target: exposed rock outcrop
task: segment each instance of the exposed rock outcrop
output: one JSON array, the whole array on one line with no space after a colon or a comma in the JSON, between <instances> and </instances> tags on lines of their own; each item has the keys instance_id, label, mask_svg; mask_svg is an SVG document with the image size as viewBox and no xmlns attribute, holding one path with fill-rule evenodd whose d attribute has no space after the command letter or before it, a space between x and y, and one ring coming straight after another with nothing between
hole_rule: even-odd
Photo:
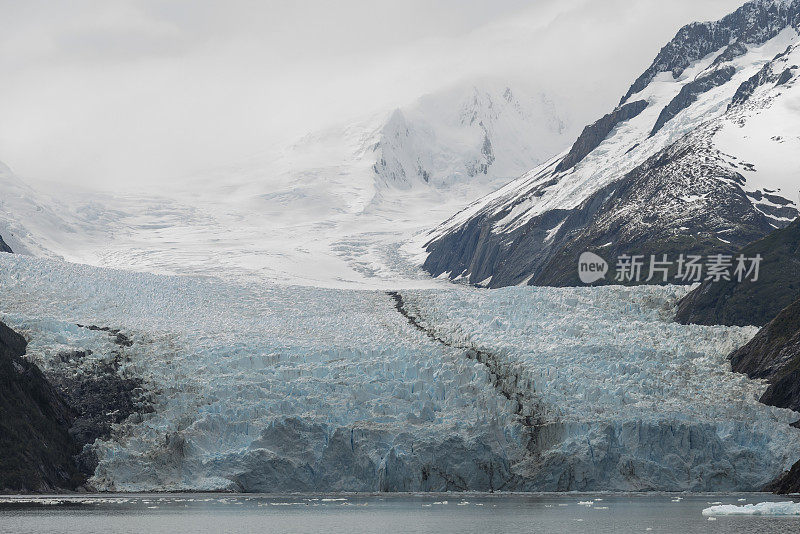
<instances>
[{"instance_id":1,"label":"exposed rock outcrop","mask_svg":"<svg viewBox=\"0 0 800 534\"><path fill-rule=\"evenodd\" d=\"M115 425L124 421L133 414L151 412L141 378L122 376L119 371L124 358L121 353L112 349L110 356L90 365L83 365L92 350L64 350L57 354L57 364L42 372L37 365L25 357L27 342L21 335L0 322L0 491L21 492L56 492L80 489L94 473L98 463L93 445L96 440L111 437ZM130 338L118 330L96 327L86 328L108 332L110 345L121 348L132 346Z\"/></svg>"},{"instance_id":2,"label":"exposed rock outcrop","mask_svg":"<svg viewBox=\"0 0 800 534\"><path fill-rule=\"evenodd\" d=\"M491 231L508 213L504 211L474 217L456 231L442 236L427 245L429 253L423 267L435 276L448 271L452 276L469 273L468 282L475 284L488 279L490 288L526 283L530 285L569 286L579 285L577 259L583 251L593 251L610 262L621 254L667 255L674 260L680 254L732 254L742 246L767 234L774 229L767 217L753 205L738 185L741 176L719 159L709 158L697 134L663 150L617 181L602 189L572 210L551 210L504 234ZM611 283L613 276L608 276L606 282ZM718 238L723 231L725 240Z\"/></svg>"},{"instance_id":3,"label":"exposed rock outcrop","mask_svg":"<svg viewBox=\"0 0 800 534\"><path fill-rule=\"evenodd\" d=\"M74 414L55 389L46 379L36 365L22 358L26 350L27 342L22 336L4 324L0 322L0 492L47 492L76 489L85 482L85 477L79 470L74 459L80 448L70 435L69 429L74 419Z\"/></svg>"},{"instance_id":4,"label":"exposed rock outcrop","mask_svg":"<svg viewBox=\"0 0 800 534\"><path fill-rule=\"evenodd\" d=\"M733 371L745 373L751 378L765 379L771 383L760 399L763 404L800 411L800 299L782 311L762 329L758 333L748 344L732 353L730 357ZM767 486L766 490L778 493L794 493L800 491L800 460L788 472ZM798 426L799 421L792 426Z\"/></svg>"},{"instance_id":5,"label":"exposed rock outcrop","mask_svg":"<svg viewBox=\"0 0 800 534\"><path fill-rule=\"evenodd\" d=\"M689 83L683 86L678 94L664 107L657 120L652 130L650 136L654 135L669 121L697 100L702 94L722 85L730 81L736 71L735 67L731 66L727 66L713 71L701 76Z\"/></svg>"},{"instance_id":6,"label":"exposed rock outcrop","mask_svg":"<svg viewBox=\"0 0 800 534\"><path fill-rule=\"evenodd\" d=\"M800 218L785 228L775 231L766 237L743 248L738 252L748 257L762 256L759 277L756 282L746 280L741 283L735 280L703 283L679 302L675 320L685 324L691 323L709 325L719 324L728 325L764 325L778 315L780 311L800 297Z\"/></svg>"},{"instance_id":7,"label":"exposed rock outcrop","mask_svg":"<svg viewBox=\"0 0 800 534\"><path fill-rule=\"evenodd\" d=\"M668 44L663 47L649 68L636 80L622 99L621 104L646 87L659 72L671 71L675 78L679 77L691 63L723 47L729 47L722 54L736 55L736 50L728 51L732 42L741 47L747 44L761 43L775 36L784 28L788 26L800 27L800 4L796 3L765 1L756 1L747 3L734 12L715 22L692 23L684 26Z\"/></svg>"},{"instance_id":8,"label":"exposed rock outcrop","mask_svg":"<svg viewBox=\"0 0 800 534\"><path fill-rule=\"evenodd\" d=\"M732 370L746 374L751 378L766 379L772 383L760 401L766 404L787 408L800 412L800 347L800 301L799 299L782 311L771 321L746 345L737 350L730 355Z\"/></svg>"},{"instance_id":9,"label":"exposed rock outcrop","mask_svg":"<svg viewBox=\"0 0 800 534\"><path fill-rule=\"evenodd\" d=\"M612 130L620 123L631 119L637 116L647 107L648 103L643 100L633 102L622 105L592 124L585 127L583 131L574 144L569 152L556 167L556 172L565 171L575 166L604 141Z\"/></svg>"}]
</instances>

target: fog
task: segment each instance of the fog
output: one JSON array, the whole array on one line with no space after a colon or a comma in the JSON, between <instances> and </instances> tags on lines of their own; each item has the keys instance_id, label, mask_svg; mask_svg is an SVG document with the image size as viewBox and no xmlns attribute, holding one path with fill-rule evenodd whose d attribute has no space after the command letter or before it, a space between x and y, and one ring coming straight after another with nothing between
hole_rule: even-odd
<instances>
[{"instance_id":1,"label":"fog","mask_svg":"<svg viewBox=\"0 0 800 534\"><path fill-rule=\"evenodd\" d=\"M521 81L558 95L569 104L574 119L587 122L608 111L680 26L691 21L716 19L739 6L740 0L542 0L336 1L67 1L0 1L0 159L27 180L112 189L188 180L204 170L229 163L316 129L346 122L407 103L424 94L450 85L487 77Z\"/></svg>"}]
</instances>

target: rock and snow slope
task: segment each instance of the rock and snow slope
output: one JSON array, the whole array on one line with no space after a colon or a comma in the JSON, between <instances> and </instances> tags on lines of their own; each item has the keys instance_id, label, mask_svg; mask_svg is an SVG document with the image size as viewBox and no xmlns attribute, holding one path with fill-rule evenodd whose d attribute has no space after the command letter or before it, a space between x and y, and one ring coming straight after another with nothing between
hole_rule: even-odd
<instances>
[{"instance_id":1,"label":"rock and snow slope","mask_svg":"<svg viewBox=\"0 0 800 534\"><path fill-rule=\"evenodd\" d=\"M670 322L672 304L686 290L674 287L561 289L510 288L488 293L469 288L401 291L407 317L398 312L396 300L382 292L293 287L188 276L165 276L103 269L17 255L0 256L3 320L29 337L28 356L44 370L80 374L112 356L121 376L141 378L154 412L135 414L114 426L110 436L95 443L99 464L91 483L103 490L237 489L251 491L328 490L634 490L756 490L788 468L800 452L800 432L788 425L798 414L756 402L765 386L730 371L725 356L752 336L752 328L685 326ZM132 343L110 347L107 332L78 327L76 323L121 329ZM65 349L84 350L84 357L64 360ZM474 357L475 349L493 359ZM521 413L519 398L529 399Z\"/></svg>"},{"instance_id":2,"label":"rock and snow slope","mask_svg":"<svg viewBox=\"0 0 800 534\"><path fill-rule=\"evenodd\" d=\"M425 96L413 104L348 125L311 134L294 143L272 148L239 164L192 177L189 183L166 184L158 190L132 194L127 190L112 194L87 191L36 191L18 181L5 167L0 172L0 231L15 251L62 258L75 262L153 272L254 277L288 283L342 287L385 286L405 279L410 284L429 284L426 277L397 254L398 243L518 175L568 144L572 131L561 107L544 94L486 80Z\"/></svg>"},{"instance_id":3,"label":"rock and snow slope","mask_svg":"<svg viewBox=\"0 0 800 534\"><path fill-rule=\"evenodd\" d=\"M754 0L718 22L688 25L668 44L622 100L619 108L585 129L572 148L465 209L419 240L424 247L424 268L431 273L499 287L513 284L570 285L577 283L577 271L563 266L576 265L579 254L591 249L612 260L622 253L658 254L731 252L797 217L800 165L800 1Z\"/></svg>"}]
</instances>

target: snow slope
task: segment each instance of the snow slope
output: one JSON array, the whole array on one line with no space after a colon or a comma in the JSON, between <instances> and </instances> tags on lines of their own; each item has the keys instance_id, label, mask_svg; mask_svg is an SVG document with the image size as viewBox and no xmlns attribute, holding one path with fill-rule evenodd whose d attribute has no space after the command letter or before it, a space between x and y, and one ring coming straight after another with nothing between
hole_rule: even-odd
<instances>
[{"instance_id":1,"label":"snow slope","mask_svg":"<svg viewBox=\"0 0 800 534\"><path fill-rule=\"evenodd\" d=\"M398 254L399 243L527 169L566 144L571 133L564 113L548 96L485 80L426 96L407 106L328 130L313 133L293 143L265 148L264 152L230 167L212 170L184 181L166 183L159 190L139 191L133 186L117 193L29 188L4 168L0 177L4 209L0 216L0 235L11 234L11 249L83 263L161 273L219 275L334 287L376 287L430 284L425 275Z\"/></svg>"},{"instance_id":2,"label":"snow slope","mask_svg":"<svg viewBox=\"0 0 800 534\"><path fill-rule=\"evenodd\" d=\"M666 238L652 235L652 228L669 229L677 236L707 239L711 248L744 244L777 227L784 226L797 216L800 164L800 117L798 110L800 63L800 3L757 0L718 22L688 25L668 44L622 100L623 109L640 102L646 107L630 118L613 122L612 130L593 136L589 126L573 147L468 207L420 238L409 248L433 275L447 274L452 278L465 277L475 284L492 275L492 287L554 278L547 263L557 257L572 262L574 243L595 248L610 241L617 254L646 240L656 254ZM544 236L523 244L533 251L529 254L510 244L531 233ZM643 190L655 183L660 191L631 199L626 190ZM570 223L552 236L545 234L571 217ZM586 147L588 154L574 163L577 147ZM594 243L591 234L602 235L604 241ZM489 231L479 242L475 235ZM725 231L724 240L715 234Z\"/></svg>"},{"instance_id":3,"label":"snow slope","mask_svg":"<svg viewBox=\"0 0 800 534\"><path fill-rule=\"evenodd\" d=\"M92 482L101 490L234 489L251 491L508 489L529 490L714 490L757 489L790 466L800 451L800 434L787 424L798 418L795 413L757 403L765 385L730 372L725 355L753 335L753 328L683 326L670 322L671 307L683 288L506 289L488 293L469 288L403 291L406 310L418 323L414 327L384 292L295 287L190 276L165 276L105 269L15 255L1 255L2 319L30 339L29 356L44 369L86 374L105 361L118 361L121 376L142 378L155 412L133 415L96 447L100 462ZM121 329L133 341L129 347L115 344L107 332L79 327L77 323ZM531 400L533 424L519 409L516 390ZM69 348L92 351L67 361L58 354ZM462 347L472 344L493 358L487 363ZM434 330L436 340L420 330Z\"/></svg>"}]
</instances>

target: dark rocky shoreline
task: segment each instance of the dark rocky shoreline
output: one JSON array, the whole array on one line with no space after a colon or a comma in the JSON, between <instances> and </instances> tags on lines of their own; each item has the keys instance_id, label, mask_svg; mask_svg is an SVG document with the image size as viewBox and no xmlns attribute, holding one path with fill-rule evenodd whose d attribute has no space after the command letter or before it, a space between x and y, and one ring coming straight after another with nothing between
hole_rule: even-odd
<instances>
[{"instance_id":1,"label":"dark rocky shoreline","mask_svg":"<svg viewBox=\"0 0 800 534\"><path fill-rule=\"evenodd\" d=\"M78 364L92 352L81 350L62 351L58 356L64 366L60 370L44 373L32 362L25 358L27 342L23 336L0 321L0 493L60 493L92 491L86 481L93 475L98 462L93 445L97 439L106 439L112 434L114 425L122 422L133 414L147 413L153 410L147 399L144 382L139 378L121 376L119 370L124 358L120 352L112 353L113 358L91 368L89 373L72 373L69 366ZM130 338L119 331L104 327L86 326L92 330L107 331L114 345L127 348L133 344Z\"/></svg>"}]
</instances>

